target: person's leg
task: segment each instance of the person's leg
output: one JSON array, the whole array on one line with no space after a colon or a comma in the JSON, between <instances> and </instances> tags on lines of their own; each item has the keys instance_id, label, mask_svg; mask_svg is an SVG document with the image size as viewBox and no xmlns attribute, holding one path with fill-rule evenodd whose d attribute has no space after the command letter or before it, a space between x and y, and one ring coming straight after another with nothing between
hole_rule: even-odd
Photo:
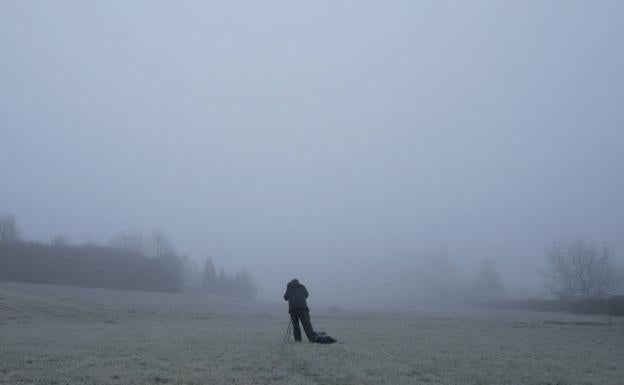
<instances>
[{"instance_id":1,"label":"person's leg","mask_svg":"<svg viewBox=\"0 0 624 385\"><path fill-rule=\"evenodd\" d=\"M300 314L300 319L307 337L310 342L314 342L316 338L316 334L314 333L312 325L310 319L309 312L305 311Z\"/></svg>"},{"instance_id":2,"label":"person's leg","mask_svg":"<svg viewBox=\"0 0 624 385\"><path fill-rule=\"evenodd\" d=\"M291 318L294 337L295 341L301 341L301 332L299 324L299 314L296 312L292 312L294 313L290 313Z\"/></svg>"}]
</instances>

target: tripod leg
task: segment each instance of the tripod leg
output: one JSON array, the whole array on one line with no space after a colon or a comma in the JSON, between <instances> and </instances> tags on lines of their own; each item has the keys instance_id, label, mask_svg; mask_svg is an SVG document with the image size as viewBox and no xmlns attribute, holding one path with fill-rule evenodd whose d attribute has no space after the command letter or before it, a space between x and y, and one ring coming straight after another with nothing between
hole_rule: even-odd
<instances>
[{"instance_id":1,"label":"tripod leg","mask_svg":"<svg viewBox=\"0 0 624 385\"><path fill-rule=\"evenodd\" d=\"M283 342L285 342L289 341L291 330L292 324L292 320L290 320L288 325L287 328L286 332L283 338Z\"/></svg>"}]
</instances>

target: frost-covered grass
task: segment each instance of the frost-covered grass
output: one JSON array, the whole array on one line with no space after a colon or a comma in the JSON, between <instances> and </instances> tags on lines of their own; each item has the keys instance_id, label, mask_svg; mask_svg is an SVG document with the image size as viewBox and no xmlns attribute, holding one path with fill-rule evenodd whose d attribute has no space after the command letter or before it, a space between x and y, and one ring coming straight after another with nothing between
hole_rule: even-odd
<instances>
[{"instance_id":1,"label":"frost-covered grass","mask_svg":"<svg viewBox=\"0 0 624 385\"><path fill-rule=\"evenodd\" d=\"M313 309L312 320L316 329L326 331L340 340L334 345L281 342L288 320L283 304L260 304L209 297L21 284L0 282L0 384L558 384L624 384L624 319L594 316L523 312L427 311L400 314L336 311Z\"/></svg>"}]
</instances>

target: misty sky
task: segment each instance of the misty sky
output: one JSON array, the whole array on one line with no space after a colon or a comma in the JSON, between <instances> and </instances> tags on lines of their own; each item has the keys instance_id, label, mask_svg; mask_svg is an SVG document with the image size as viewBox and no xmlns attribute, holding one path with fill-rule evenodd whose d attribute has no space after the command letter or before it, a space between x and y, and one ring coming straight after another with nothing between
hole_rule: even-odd
<instances>
[{"instance_id":1,"label":"misty sky","mask_svg":"<svg viewBox=\"0 0 624 385\"><path fill-rule=\"evenodd\" d=\"M210 254L219 266L232 271L246 267L259 282L261 298L280 298L286 281L296 276L309 286L313 301L340 303L376 291L380 302L395 278L409 281L420 257L448 257L467 269L485 257L494 260L507 281L521 289L538 282L538 270L543 268L544 250L552 241L578 236L609 245L617 257L624 254L624 1L430 1L380 2L28 1L5 0L0 3L0 212L16 216L25 238L45 241L61 233L74 242L105 241L116 233L165 230L178 252L190 254L201 261Z\"/></svg>"}]
</instances>

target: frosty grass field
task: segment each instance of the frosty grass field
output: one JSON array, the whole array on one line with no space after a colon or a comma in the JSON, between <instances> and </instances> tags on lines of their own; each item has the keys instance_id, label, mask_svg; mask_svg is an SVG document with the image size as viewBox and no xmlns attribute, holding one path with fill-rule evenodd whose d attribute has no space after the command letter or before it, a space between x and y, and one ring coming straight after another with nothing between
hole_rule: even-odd
<instances>
[{"instance_id":1,"label":"frosty grass field","mask_svg":"<svg viewBox=\"0 0 624 385\"><path fill-rule=\"evenodd\" d=\"M281 343L288 321L285 304L250 303L213 297L65 287L0 282L0 384L624 384L624 319L601 316L576 316L565 314L504 311L425 311L410 313L375 313L312 308L312 319L316 329L326 331L340 340L333 345Z\"/></svg>"}]
</instances>

